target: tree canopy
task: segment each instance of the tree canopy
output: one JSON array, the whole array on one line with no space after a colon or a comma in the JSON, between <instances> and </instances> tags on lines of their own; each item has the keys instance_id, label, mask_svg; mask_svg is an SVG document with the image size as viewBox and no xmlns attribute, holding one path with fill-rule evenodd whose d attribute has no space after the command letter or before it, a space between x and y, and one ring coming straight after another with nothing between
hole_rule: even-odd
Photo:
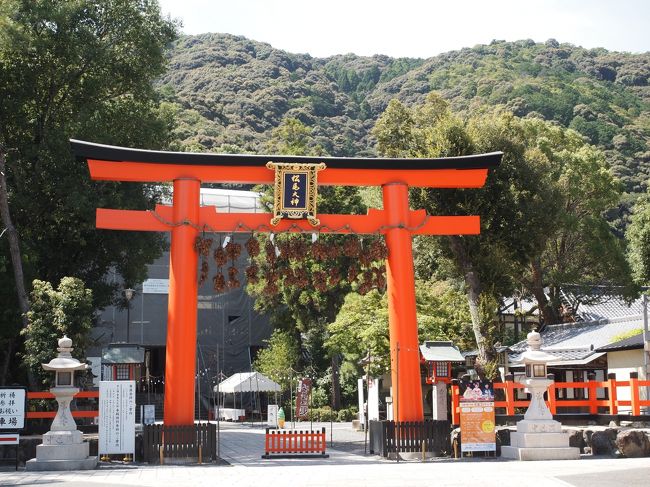
<instances>
[{"instance_id":1,"label":"tree canopy","mask_svg":"<svg viewBox=\"0 0 650 487\"><path fill-rule=\"evenodd\" d=\"M421 238L420 253L418 259L421 275L421 265L434 266L427 273L463 277L467 289L475 337L483 364L495 358L492 343L498 339L488 334L492 320L485 305L510 295L520 285L538 298L540 307L549 308L543 289L548 286L558 294L560 284L605 282L630 284L622 246L602 214L616 204L620 195L617 182L608 170L601 152L586 143L581 135L536 119L520 119L505 111L478 110L465 119L452 114L446 102L436 94L431 94L423 105L410 109L394 99L376 124L374 131L379 153L394 156L429 157L455 156L499 150L504 152L502 164L489 172L485 188L468 190L412 189L411 196L413 206L426 209L429 214L452 215L457 214L480 215L482 223L481 235L468 237L451 236L440 239ZM543 314L549 323L557 323L558 300Z\"/></svg>"},{"instance_id":2,"label":"tree canopy","mask_svg":"<svg viewBox=\"0 0 650 487\"><path fill-rule=\"evenodd\" d=\"M141 281L145 275L145 265L159 255L163 247L162 237L154 233L106 232L95 230L95 207L143 209L152 207L161 188L131 184L91 183L85 164L73 158L67 140L74 137L98 142L147 148L164 148L169 140L170 112L159 105L152 83L154 78L161 75L166 65L165 48L176 36L176 24L162 17L157 2L129 2L121 0L82 1L8 0L0 5L0 146L6 159L6 194L2 195L7 202L20 244L20 254L7 248L5 241L0 241L0 289L14 289L14 274L9 262L20 261L24 268L24 280L30 283L34 278L57 283L63 276L76 276L92 289L96 306L105 306L112 300L116 285L105 280L109 269L116 269L128 284ZM2 314L2 328L12 348L19 321L16 297L4 292L0 294L0 307L11 312Z\"/></svg>"}]
</instances>

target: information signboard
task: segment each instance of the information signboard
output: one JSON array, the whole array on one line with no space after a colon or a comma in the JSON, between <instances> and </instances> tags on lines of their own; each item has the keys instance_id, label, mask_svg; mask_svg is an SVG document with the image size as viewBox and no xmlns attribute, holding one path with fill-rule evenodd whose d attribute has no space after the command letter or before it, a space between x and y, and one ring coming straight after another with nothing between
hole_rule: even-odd
<instances>
[{"instance_id":1,"label":"information signboard","mask_svg":"<svg viewBox=\"0 0 650 487\"><path fill-rule=\"evenodd\" d=\"M267 421L267 425L272 428L277 428L278 426L278 406L269 404L268 406Z\"/></svg>"},{"instance_id":2,"label":"information signboard","mask_svg":"<svg viewBox=\"0 0 650 487\"><path fill-rule=\"evenodd\" d=\"M143 423L148 425L150 424L154 424L155 422L155 405L144 405L143 408Z\"/></svg>"},{"instance_id":3,"label":"information signboard","mask_svg":"<svg viewBox=\"0 0 650 487\"><path fill-rule=\"evenodd\" d=\"M22 430L24 426L26 411L26 388L22 387L0 387L0 433L5 432Z\"/></svg>"},{"instance_id":4,"label":"information signboard","mask_svg":"<svg viewBox=\"0 0 650 487\"><path fill-rule=\"evenodd\" d=\"M135 454L135 381L100 381L99 398L99 433L98 454L113 454L126 453Z\"/></svg>"},{"instance_id":5,"label":"information signboard","mask_svg":"<svg viewBox=\"0 0 650 487\"><path fill-rule=\"evenodd\" d=\"M494 398L493 385L490 381L477 381L461 381L459 390L460 398L461 452L486 451L496 451Z\"/></svg>"},{"instance_id":6,"label":"information signboard","mask_svg":"<svg viewBox=\"0 0 650 487\"><path fill-rule=\"evenodd\" d=\"M144 281L142 285L142 290L143 294L169 294L169 279L153 279L151 278Z\"/></svg>"}]
</instances>

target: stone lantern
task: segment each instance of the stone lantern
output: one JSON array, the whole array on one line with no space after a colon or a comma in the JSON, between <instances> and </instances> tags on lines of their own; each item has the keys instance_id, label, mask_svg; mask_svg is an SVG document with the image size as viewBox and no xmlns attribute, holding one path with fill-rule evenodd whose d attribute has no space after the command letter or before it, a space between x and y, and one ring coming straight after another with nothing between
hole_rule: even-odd
<instances>
[{"instance_id":1,"label":"stone lantern","mask_svg":"<svg viewBox=\"0 0 650 487\"><path fill-rule=\"evenodd\" d=\"M89 457L89 444L84 442L82 433L76 429L76 424L70 410L70 404L79 389L74 386L74 372L90 368L87 364L80 362L71 356L72 346L72 340L66 336L58 340L58 355L48 363L41 366L46 370L55 372L55 386L49 390L55 397L58 407L56 415L48 432L43 435L43 443L37 446L36 458L28 461L26 465L27 470L68 470L91 469L95 468L97 464L97 457Z\"/></svg>"},{"instance_id":2,"label":"stone lantern","mask_svg":"<svg viewBox=\"0 0 650 487\"><path fill-rule=\"evenodd\" d=\"M580 458L579 448L569 447L569 433L563 433L561 423L554 420L544 400L544 394L554 381L547 377L547 363L557 358L541 350L542 341L539 332L533 331L527 335L528 350L523 353L519 361L525 365L525 378L520 383L526 386L526 390L531 396L531 401L522 421L517 422L517 431L510 434L510 441L511 445L502 447L502 457L521 460L543 460L576 459Z\"/></svg>"}]
</instances>

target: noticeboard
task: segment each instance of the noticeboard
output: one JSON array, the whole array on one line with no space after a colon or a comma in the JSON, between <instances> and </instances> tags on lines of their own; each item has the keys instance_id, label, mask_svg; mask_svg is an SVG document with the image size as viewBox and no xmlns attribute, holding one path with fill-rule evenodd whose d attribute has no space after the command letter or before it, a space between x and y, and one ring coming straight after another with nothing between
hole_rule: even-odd
<instances>
[{"instance_id":1,"label":"noticeboard","mask_svg":"<svg viewBox=\"0 0 650 487\"><path fill-rule=\"evenodd\" d=\"M99 433L98 454L113 454L126 453L134 454L135 450L135 400L136 394L135 381L100 381L99 394Z\"/></svg>"},{"instance_id":2,"label":"noticeboard","mask_svg":"<svg viewBox=\"0 0 650 487\"><path fill-rule=\"evenodd\" d=\"M143 424L149 425L155 423L155 405L149 405L151 404L147 405L143 405L142 417L143 419Z\"/></svg>"},{"instance_id":3,"label":"noticeboard","mask_svg":"<svg viewBox=\"0 0 650 487\"><path fill-rule=\"evenodd\" d=\"M486 451L496 451L495 422L494 394L492 381L476 381L461 381L459 389L460 397L460 411L461 445L461 452Z\"/></svg>"},{"instance_id":4,"label":"noticeboard","mask_svg":"<svg viewBox=\"0 0 650 487\"><path fill-rule=\"evenodd\" d=\"M22 430L24 427L26 412L26 401L27 389L24 387L15 386L13 387L0 387L0 433L5 432L12 432Z\"/></svg>"}]
</instances>

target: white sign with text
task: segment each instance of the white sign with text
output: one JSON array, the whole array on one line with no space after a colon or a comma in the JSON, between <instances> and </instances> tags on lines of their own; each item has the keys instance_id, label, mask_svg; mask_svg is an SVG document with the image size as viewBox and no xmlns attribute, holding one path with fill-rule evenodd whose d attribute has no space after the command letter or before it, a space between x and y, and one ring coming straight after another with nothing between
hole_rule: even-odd
<instances>
[{"instance_id":1,"label":"white sign with text","mask_svg":"<svg viewBox=\"0 0 650 487\"><path fill-rule=\"evenodd\" d=\"M2 387L0 390L0 431L15 430L20 430L24 428L25 414L26 388L20 388Z\"/></svg>"},{"instance_id":2,"label":"white sign with text","mask_svg":"<svg viewBox=\"0 0 650 487\"><path fill-rule=\"evenodd\" d=\"M98 454L110 454L127 453L134 454L135 450L135 402L136 394L135 381L100 381L99 390L99 433Z\"/></svg>"}]
</instances>

